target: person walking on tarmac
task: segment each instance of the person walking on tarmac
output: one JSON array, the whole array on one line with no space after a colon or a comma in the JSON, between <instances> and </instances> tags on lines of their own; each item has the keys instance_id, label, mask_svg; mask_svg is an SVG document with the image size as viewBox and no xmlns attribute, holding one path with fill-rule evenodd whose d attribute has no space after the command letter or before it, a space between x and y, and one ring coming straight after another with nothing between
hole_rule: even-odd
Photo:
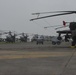
<instances>
[{"instance_id":1,"label":"person walking on tarmac","mask_svg":"<svg viewBox=\"0 0 76 75\"><path fill-rule=\"evenodd\" d=\"M73 41L72 42L71 48L75 48L76 42L76 22L71 22L69 26L70 30L71 30L72 38Z\"/></svg>"}]
</instances>

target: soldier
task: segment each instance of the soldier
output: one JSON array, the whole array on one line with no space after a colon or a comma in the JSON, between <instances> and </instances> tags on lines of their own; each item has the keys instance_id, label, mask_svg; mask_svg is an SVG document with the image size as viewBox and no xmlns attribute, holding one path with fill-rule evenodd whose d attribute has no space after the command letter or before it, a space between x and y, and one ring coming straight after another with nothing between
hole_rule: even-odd
<instances>
[{"instance_id":1,"label":"soldier","mask_svg":"<svg viewBox=\"0 0 76 75\"><path fill-rule=\"evenodd\" d=\"M69 26L69 27L71 31L72 37L72 41L73 39L71 47L74 48L76 44L76 22L71 22Z\"/></svg>"}]
</instances>

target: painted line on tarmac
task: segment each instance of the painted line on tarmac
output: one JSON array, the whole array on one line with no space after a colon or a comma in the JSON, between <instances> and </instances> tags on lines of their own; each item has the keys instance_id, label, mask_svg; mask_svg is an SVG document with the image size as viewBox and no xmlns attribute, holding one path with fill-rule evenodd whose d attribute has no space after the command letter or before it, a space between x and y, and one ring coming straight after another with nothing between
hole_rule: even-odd
<instances>
[{"instance_id":1,"label":"painted line on tarmac","mask_svg":"<svg viewBox=\"0 0 76 75\"><path fill-rule=\"evenodd\" d=\"M39 58L52 57L60 57L69 56L73 53L71 52L30 52L22 51L24 52L20 51L0 51L0 59L16 59L29 58Z\"/></svg>"}]
</instances>

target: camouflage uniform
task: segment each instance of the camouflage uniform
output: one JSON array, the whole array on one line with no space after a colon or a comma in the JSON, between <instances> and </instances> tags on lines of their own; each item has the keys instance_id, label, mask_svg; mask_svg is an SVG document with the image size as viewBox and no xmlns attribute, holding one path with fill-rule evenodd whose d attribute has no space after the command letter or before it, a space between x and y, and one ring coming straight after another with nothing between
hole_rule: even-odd
<instances>
[{"instance_id":1,"label":"camouflage uniform","mask_svg":"<svg viewBox=\"0 0 76 75\"><path fill-rule=\"evenodd\" d=\"M73 42L72 40L72 46L75 46L76 42L76 22L71 22L69 26L70 30L71 30L72 38Z\"/></svg>"}]
</instances>

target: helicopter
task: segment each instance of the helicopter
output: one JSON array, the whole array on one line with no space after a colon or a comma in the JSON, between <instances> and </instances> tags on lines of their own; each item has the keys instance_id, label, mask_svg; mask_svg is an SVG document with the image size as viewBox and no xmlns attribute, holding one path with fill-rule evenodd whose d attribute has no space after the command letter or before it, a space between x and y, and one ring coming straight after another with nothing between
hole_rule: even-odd
<instances>
[{"instance_id":1,"label":"helicopter","mask_svg":"<svg viewBox=\"0 0 76 75\"><path fill-rule=\"evenodd\" d=\"M21 33L16 35L21 35L19 39L21 43L22 42L27 42L29 38L27 37L29 37L28 34L29 33Z\"/></svg>"},{"instance_id":2,"label":"helicopter","mask_svg":"<svg viewBox=\"0 0 76 75\"><path fill-rule=\"evenodd\" d=\"M38 36L38 34L34 34L33 38L32 36L31 42L33 42L37 40Z\"/></svg>"},{"instance_id":3,"label":"helicopter","mask_svg":"<svg viewBox=\"0 0 76 75\"><path fill-rule=\"evenodd\" d=\"M15 43L16 38L16 34L14 32L8 31L10 32L4 32L9 35L7 37L6 35L5 42L8 43ZM13 33L13 34L12 35L12 33Z\"/></svg>"},{"instance_id":4,"label":"helicopter","mask_svg":"<svg viewBox=\"0 0 76 75\"><path fill-rule=\"evenodd\" d=\"M6 39L2 38L2 35L8 34L6 32L2 31L0 31L0 42L5 42L3 41Z\"/></svg>"},{"instance_id":5,"label":"helicopter","mask_svg":"<svg viewBox=\"0 0 76 75\"><path fill-rule=\"evenodd\" d=\"M61 40L62 39L61 34L65 34L65 38L67 41L68 38L72 38L72 40L71 47L75 47L76 43L76 22L70 22L69 25L69 30L67 30L57 31L58 35L59 34L57 38L59 40ZM46 12L36 13L32 13L32 15L37 15L37 18L30 19L30 21L32 21L45 18L59 16L63 15L76 14L76 11L55 11L53 12ZM45 16L39 17L41 13L42 14L46 14L47 13L55 13L57 14ZM65 26L65 23L64 24Z\"/></svg>"}]
</instances>

